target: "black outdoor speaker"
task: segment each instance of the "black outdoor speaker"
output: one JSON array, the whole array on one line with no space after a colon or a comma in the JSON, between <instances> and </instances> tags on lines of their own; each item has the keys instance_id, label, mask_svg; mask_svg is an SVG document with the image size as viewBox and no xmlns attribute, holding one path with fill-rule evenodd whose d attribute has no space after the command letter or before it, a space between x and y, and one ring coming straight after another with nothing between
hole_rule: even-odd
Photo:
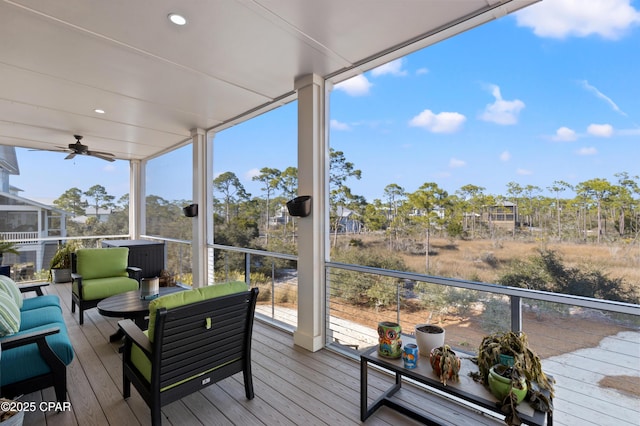
<instances>
[{"instance_id":1,"label":"black outdoor speaker","mask_svg":"<svg viewBox=\"0 0 640 426\"><path fill-rule=\"evenodd\" d=\"M196 204L192 204L183 208L184 215L187 217L196 217L198 214L198 205Z\"/></svg>"},{"instance_id":2,"label":"black outdoor speaker","mask_svg":"<svg viewBox=\"0 0 640 426\"><path fill-rule=\"evenodd\" d=\"M311 211L311 196L307 195L303 195L290 200L286 204L287 208L291 216L305 217L309 215Z\"/></svg>"}]
</instances>

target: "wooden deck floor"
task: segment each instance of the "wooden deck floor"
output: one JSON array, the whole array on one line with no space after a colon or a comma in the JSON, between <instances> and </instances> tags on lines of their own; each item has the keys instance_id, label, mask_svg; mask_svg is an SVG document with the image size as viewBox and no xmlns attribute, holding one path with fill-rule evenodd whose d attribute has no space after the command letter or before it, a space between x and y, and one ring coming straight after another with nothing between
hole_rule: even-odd
<instances>
[{"instance_id":1,"label":"wooden deck floor","mask_svg":"<svg viewBox=\"0 0 640 426\"><path fill-rule=\"evenodd\" d=\"M253 342L253 369L255 397L251 402L245 399L241 373L163 408L163 425L343 425L360 424L359 394L360 390L359 362L326 349L312 353L293 345L292 335L256 320ZM85 313L85 324L80 326L70 310L70 284L52 284L46 292L60 295L65 319L75 352L75 359L67 369L69 412L33 412L25 414L25 425L150 425L150 411L132 386L132 397L125 401L122 397L121 360L117 344L109 344L108 337L116 328L117 320L103 317L94 309ZM502 422L411 386L405 386L397 395L398 399L417 407L422 407L444 424L453 425L500 425ZM412 425L417 423L383 406L364 423L370 425ZM369 397L375 397L393 382L390 376L375 372L369 374ZM53 388L23 396L24 401L55 401Z\"/></svg>"}]
</instances>

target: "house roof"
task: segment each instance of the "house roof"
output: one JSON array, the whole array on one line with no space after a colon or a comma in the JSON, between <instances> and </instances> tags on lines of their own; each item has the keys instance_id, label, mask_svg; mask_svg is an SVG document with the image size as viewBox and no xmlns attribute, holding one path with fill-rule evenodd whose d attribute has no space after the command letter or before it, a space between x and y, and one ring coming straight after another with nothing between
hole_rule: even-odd
<instances>
[{"instance_id":1,"label":"house roof","mask_svg":"<svg viewBox=\"0 0 640 426\"><path fill-rule=\"evenodd\" d=\"M397 0L393 1L349 0L225 0L207 1L185 0L125 1L84 0L46 1L34 0L0 0L0 144L30 148L54 150L74 142L73 134L84 135L83 141L91 150L111 152L119 159L145 159L177 147L189 140L192 129L222 129L295 98L294 85L296 78L313 73L335 83L528 5L537 0ZM186 16L187 25L178 28L166 18L172 11ZM93 111L97 108L104 109L104 115Z\"/></svg>"},{"instance_id":2,"label":"house roof","mask_svg":"<svg viewBox=\"0 0 640 426\"><path fill-rule=\"evenodd\" d=\"M9 210L16 209L16 206L33 206L45 210L53 211L62 215L68 215L69 213L61 209L16 195L4 192L0 192L0 208L4 210ZM4 197L7 200L3 200Z\"/></svg>"},{"instance_id":3,"label":"house roof","mask_svg":"<svg viewBox=\"0 0 640 426\"><path fill-rule=\"evenodd\" d=\"M15 148L11 146L4 146L0 145L0 168L4 170L9 174L16 175L20 175L19 168Z\"/></svg>"}]
</instances>

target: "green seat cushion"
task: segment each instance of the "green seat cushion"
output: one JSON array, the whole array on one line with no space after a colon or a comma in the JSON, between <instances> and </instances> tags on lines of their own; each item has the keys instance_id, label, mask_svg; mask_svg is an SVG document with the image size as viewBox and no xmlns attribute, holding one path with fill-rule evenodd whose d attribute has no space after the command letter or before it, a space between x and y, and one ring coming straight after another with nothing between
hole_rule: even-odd
<instances>
[{"instance_id":1,"label":"green seat cushion","mask_svg":"<svg viewBox=\"0 0 640 426\"><path fill-rule=\"evenodd\" d=\"M25 311L33 309L37 309L42 307L51 306L58 307L62 313L59 297L56 295L44 295L42 296L32 297L28 297L23 299L23 305L20 311Z\"/></svg>"},{"instance_id":2,"label":"green seat cushion","mask_svg":"<svg viewBox=\"0 0 640 426\"><path fill-rule=\"evenodd\" d=\"M16 283L9 277L0 274L0 289L7 293L13 298L17 305L19 310L22 308L23 298L21 293Z\"/></svg>"},{"instance_id":3,"label":"green seat cushion","mask_svg":"<svg viewBox=\"0 0 640 426\"><path fill-rule=\"evenodd\" d=\"M11 335L18 332L20 328L20 322L21 318L20 311L13 297L3 291L0 291L0 337Z\"/></svg>"},{"instance_id":4,"label":"green seat cushion","mask_svg":"<svg viewBox=\"0 0 640 426\"><path fill-rule=\"evenodd\" d=\"M24 331L41 326L57 322L62 322L62 312L60 307L52 306L45 306L38 308L24 311L20 311L20 331Z\"/></svg>"},{"instance_id":5,"label":"green seat cushion","mask_svg":"<svg viewBox=\"0 0 640 426\"><path fill-rule=\"evenodd\" d=\"M134 343L131 349L131 362L147 381L149 384L151 380L151 373L152 365L150 360L140 348L139 346ZM194 376L172 384L160 389L161 392L165 391L192 379L203 375L220 368L236 360L232 360ZM149 337L148 330L143 333Z\"/></svg>"},{"instance_id":6,"label":"green seat cushion","mask_svg":"<svg viewBox=\"0 0 640 426\"><path fill-rule=\"evenodd\" d=\"M124 277L128 276L126 269L128 265L128 257L129 249L126 247L116 247L114 248L101 248L79 249L76 252L76 270L78 274L82 275L83 280L89 280L98 278L115 277L119 276Z\"/></svg>"},{"instance_id":7,"label":"green seat cushion","mask_svg":"<svg viewBox=\"0 0 640 426\"><path fill-rule=\"evenodd\" d=\"M50 369L41 356L36 343L31 344L2 351L2 359L0 363L0 387L50 372ZM34 328L16 333L16 336L34 331L40 331L55 326L60 327L60 332L46 337L47 343L61 360L68 366L73 359L74 355L73 348L70 342L65 325L60 318L60 322L56 322ZM0 338L0 346L2 343L2 338Z\"/></svg>"},{"instance_id":8,"label":"green seat cushion","mask_svg":"<svg viewBox=\"0 0 640 426\"><path fill-rule=\"evenodd\" d=\"M149 384L151 380L151 362L150 360L137 344L133 343L131 350L131 361L132 363L147 381ZM145 330L143 333L148 336L148 330Z\"/></svg>"},{"instance_id":9,"label":"green seat cushion","mask_svg":"<svg viewBox=\"0 0 640 426\"><path fill-rule=\"evenodd\" d=\"M100 278L88 280L83 279L82 284L83 291L82 300L98 300L128 291L138 290L138 282L131 278L121 276L117 277L105 278ZM78 294L78 286L77 282L74 282L72 288L74 293ZM103 249L106 250L113 250L111 249Z\"/></svg>"},{"instance_id":10,"label":"green seat cushion","mask_svg":"<svg viewBox=\"0 0 640 426\"><path fill-rule=\"evenodd\" d=\"M149 304L149 339L153 343L155 325L156 311L163 307L167 309L173 308L221 296L247 291L248 287L245 282L235 281L203 287L186 291L178 292L163 296L153 300Z\"/></svg>"}]
</instances>

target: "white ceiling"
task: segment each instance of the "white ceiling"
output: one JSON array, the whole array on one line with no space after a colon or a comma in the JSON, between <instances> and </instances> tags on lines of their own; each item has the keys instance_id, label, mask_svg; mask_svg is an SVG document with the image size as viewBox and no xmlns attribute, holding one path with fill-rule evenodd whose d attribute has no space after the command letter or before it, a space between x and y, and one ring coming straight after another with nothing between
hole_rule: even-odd
<instances>
[{"instance_id":1,"label":"white ceiling","mask_svg":"<svg viewBox=\"0 0 640 426\"><path fill-rule=\"evenodd\" d=\"M247 118L262 110L294 99L293 87L296 77L314 73L337 82L530 4L535 0L60 0L1 0L0 5L0 144L50 150L74 142L73 134L84 135L83 141L91 150L113 152L118 159L144 159L165 151L188 140L192 128L223 128ZM188 25L181 27L171 24L166 17L172 11L187 17ZM95 108L106 110L105 114L94 113Z\"/></svg>"}]
</instances>

